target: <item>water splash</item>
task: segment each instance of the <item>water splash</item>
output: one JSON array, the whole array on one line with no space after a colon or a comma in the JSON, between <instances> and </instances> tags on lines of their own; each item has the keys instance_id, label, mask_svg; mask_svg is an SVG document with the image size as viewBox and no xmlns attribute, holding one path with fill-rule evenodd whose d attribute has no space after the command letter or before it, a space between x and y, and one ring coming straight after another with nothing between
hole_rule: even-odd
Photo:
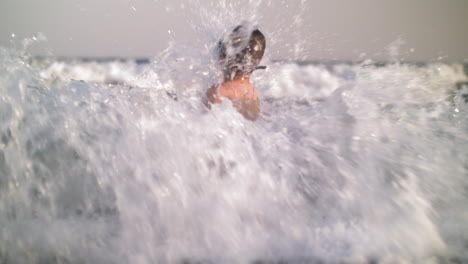
<instances>
[{"instance_id":1,"label":"water splash","mask_svg":"<svg viewBox=\"0 0 468 264\"><path fill-rule=\"evenodd\" d=\"M98 63L51 61L41 64L13 49L0 49L0 259L7 263L168 263L187 262L243 263L265 261L299 263L319 261L328 262L411 262L444 261L453 257L465 262L467 234L462 227L466 221L468 140L467 104L463 99L464 90L454 85L466 79L462 65L434 63L425 65L391 64L379 67L371 64L306 65L271 63L267 71L253 75L253 81L262 97L262 117L256 122L245 121L227 101L208 112L200 102L201 95L217 78L211 48L233 18L214 17L219 25L206 18L212 5L236 5L223 2L206 4L195 1L189 4L202 13L198 19L205 21L198 29L206 46L175 43L148 64L114 62Z\"/></svg>"}]
</instances>

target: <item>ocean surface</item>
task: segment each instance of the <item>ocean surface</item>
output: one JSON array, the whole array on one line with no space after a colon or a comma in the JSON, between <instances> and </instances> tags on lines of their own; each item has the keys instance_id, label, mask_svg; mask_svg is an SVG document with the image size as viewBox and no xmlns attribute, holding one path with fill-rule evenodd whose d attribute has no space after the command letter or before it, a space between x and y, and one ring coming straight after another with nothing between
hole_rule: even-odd
<instances>
[{"instance_id":1,"label":"ocean surface","mask_svg":"<svg viewBox=\"0 0 468 264\"><path fill-rule=\"evenodd\" d=\"M0 263L318 263L468 263L468 81L466 64L432 62L415 64L392 61L382 64L366 61L359 63L307 63L263 61L268 69L253 73L252 82L259 92L262 104L262 116L255 122L247 121L226 101L208 111L201 102L206 90L221 78L208 51L176 45L157 56L143 60L112 60L40 58L30 56L20 48L0 48Z\"/></svg>"}]
</instances>

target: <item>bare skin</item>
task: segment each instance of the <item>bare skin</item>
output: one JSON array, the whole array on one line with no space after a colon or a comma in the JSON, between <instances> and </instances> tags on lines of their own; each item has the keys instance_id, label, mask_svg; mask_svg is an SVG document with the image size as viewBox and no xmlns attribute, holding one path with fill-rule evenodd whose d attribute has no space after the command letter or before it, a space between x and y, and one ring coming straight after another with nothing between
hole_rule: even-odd
<instances>
[{"instance_id":1,"label":"bare skin","mask_svg":"<svg viewBox=\"0 0 468 264\"><path fill-rule=\"evenodd\" d=\"M221 103L223 97L228 99L232 101L234 106L238 112L242 114L245 118L252 121L257 119L259 115L260 111L260 105L259 96L257 92L250 82L250 77L251 73L242 73L244 74L239 74L231 81L226 81L219 85L213 87L208 90L206 94L209 102L213 104Z\"/></svg>"}]
</instances>

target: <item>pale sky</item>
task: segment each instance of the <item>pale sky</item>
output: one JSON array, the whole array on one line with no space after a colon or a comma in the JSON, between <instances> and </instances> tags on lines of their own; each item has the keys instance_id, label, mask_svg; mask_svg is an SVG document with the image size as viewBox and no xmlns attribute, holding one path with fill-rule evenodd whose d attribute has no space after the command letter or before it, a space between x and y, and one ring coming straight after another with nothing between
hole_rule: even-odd
<instances>
[{"instance_id":1,"label":"pale sky","mask_svg":"<svg viewBox=\"0 0 468 264\"><path fill-rule=\"evenodd\" d=\"M202 48L206 45L211 46L222 34L244 20L255 22L267 38L267 55L272 59L311 60L360 60L364 59L389 60L393 54L404 60L415 61L468 61L468 0L278 0L186 0L0 0L0 46L9 46L14 33L16 39L31 37L41 31L49 40L44 46L57 56L114 57L147 57L156 55L168 47L169 42L187 43L195 48ZM45 49L37 49L40 53Z\"/></svg>"}]
</instances>

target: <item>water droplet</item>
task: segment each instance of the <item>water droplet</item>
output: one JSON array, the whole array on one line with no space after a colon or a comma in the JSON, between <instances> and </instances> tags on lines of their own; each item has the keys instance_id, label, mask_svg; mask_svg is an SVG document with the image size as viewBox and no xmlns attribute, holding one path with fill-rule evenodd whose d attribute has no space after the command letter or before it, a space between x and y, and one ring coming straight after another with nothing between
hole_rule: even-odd
<instances>
[{"instance_id":1,"label":"water droplet","mask_svg":"<svg viewBox=\"0 0 468 264\"><path fill-rule=\"evenodd\" d=\"M11 36L13 38L15 38L16 34L15 36L15 33L12 33Z\"/></svg>"}]
</instances>

